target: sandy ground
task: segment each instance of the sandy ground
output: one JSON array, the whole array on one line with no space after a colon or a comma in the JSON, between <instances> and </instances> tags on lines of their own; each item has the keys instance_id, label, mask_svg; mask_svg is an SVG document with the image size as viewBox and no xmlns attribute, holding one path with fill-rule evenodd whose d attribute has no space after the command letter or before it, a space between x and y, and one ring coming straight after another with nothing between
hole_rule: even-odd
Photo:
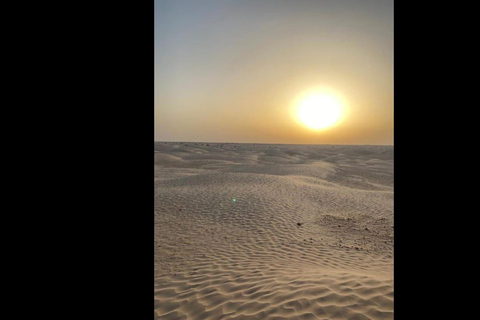
<instances>
[{"instance_id":1,"label":"sandy ground","mask_svg":"<svg viewBox=\"0 0 480 320\"><path fill-rule=\"evenodd\" d=\"M167 143L157 142L155 148L155 319L393 319L393 146L328 146L192 143Z\"/></svg>"}]
</instances>

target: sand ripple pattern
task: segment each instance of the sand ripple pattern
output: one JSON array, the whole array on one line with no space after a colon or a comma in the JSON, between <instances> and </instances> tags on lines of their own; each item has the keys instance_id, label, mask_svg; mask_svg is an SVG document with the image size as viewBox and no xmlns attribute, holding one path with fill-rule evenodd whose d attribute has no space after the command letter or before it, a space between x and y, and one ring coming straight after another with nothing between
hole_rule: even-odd
<instances>
[{"instance_id":1,"label":"sand ripple pattern","mask_svg":"<svg viewBox=\"0 0 480 320\"><path fill-rule=\"evenodd\" d=\"M393 146L315 146L191 143L155 143L155 319L393 319Z\"/></svg>"}]
</instances>

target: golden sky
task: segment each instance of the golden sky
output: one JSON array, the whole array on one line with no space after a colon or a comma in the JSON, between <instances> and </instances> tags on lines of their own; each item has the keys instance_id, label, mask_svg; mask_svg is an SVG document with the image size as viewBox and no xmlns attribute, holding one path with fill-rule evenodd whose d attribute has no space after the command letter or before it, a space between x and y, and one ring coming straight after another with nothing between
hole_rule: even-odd
<instances>
[{"instance_id":1,"label":"golden sky","mask_svg":"<svg viewBox=\"0 0 480 320\"><path fill-rule=\"evenodd\" d=\"M212 0L156 0L155 5L155 141L247 142L258 143L337 144L393 144L393 1L387 0ZM322 130L315 130L299 121L297 113L299 97L306 92L314 92L319 88L329 88L342 97L342 121Z\"/></svg>"}]
</instances>

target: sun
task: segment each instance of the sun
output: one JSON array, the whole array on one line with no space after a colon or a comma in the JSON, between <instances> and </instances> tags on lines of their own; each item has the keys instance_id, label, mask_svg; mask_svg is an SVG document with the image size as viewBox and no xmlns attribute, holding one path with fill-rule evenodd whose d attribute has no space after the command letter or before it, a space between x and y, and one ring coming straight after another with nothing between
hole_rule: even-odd
<instances>
[{"instance_id":1,"label":"sun","mask_svg":"<svg viewBox=\"0 0 480 320\"><path fill-rule=\"evenodd\" d=\"M297 116L301 123L314 130L320 130L329 128L337 124L341 119L344 114L344 106L341 98L331 92L321 91L310 92L302 96L297 103Z\"/></svg>"}]
</instances>

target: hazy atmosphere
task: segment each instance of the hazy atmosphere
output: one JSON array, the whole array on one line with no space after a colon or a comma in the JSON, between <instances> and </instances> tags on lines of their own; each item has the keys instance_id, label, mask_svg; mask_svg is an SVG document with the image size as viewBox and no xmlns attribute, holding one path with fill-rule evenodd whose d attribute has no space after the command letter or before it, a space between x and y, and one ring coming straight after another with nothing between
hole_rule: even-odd
<instances>
[{"instance_id":1,"label":"hazy atmosphere","mask_svg":"<svg viewBox=\"0 0 480 320\"><path fill-rule=\"evenodd\" d=\"M379 0L194 0L156 0L155 7L155 141L225 142L307 144L393 144L393 1Z\"/></svg>"}]
</instances>

